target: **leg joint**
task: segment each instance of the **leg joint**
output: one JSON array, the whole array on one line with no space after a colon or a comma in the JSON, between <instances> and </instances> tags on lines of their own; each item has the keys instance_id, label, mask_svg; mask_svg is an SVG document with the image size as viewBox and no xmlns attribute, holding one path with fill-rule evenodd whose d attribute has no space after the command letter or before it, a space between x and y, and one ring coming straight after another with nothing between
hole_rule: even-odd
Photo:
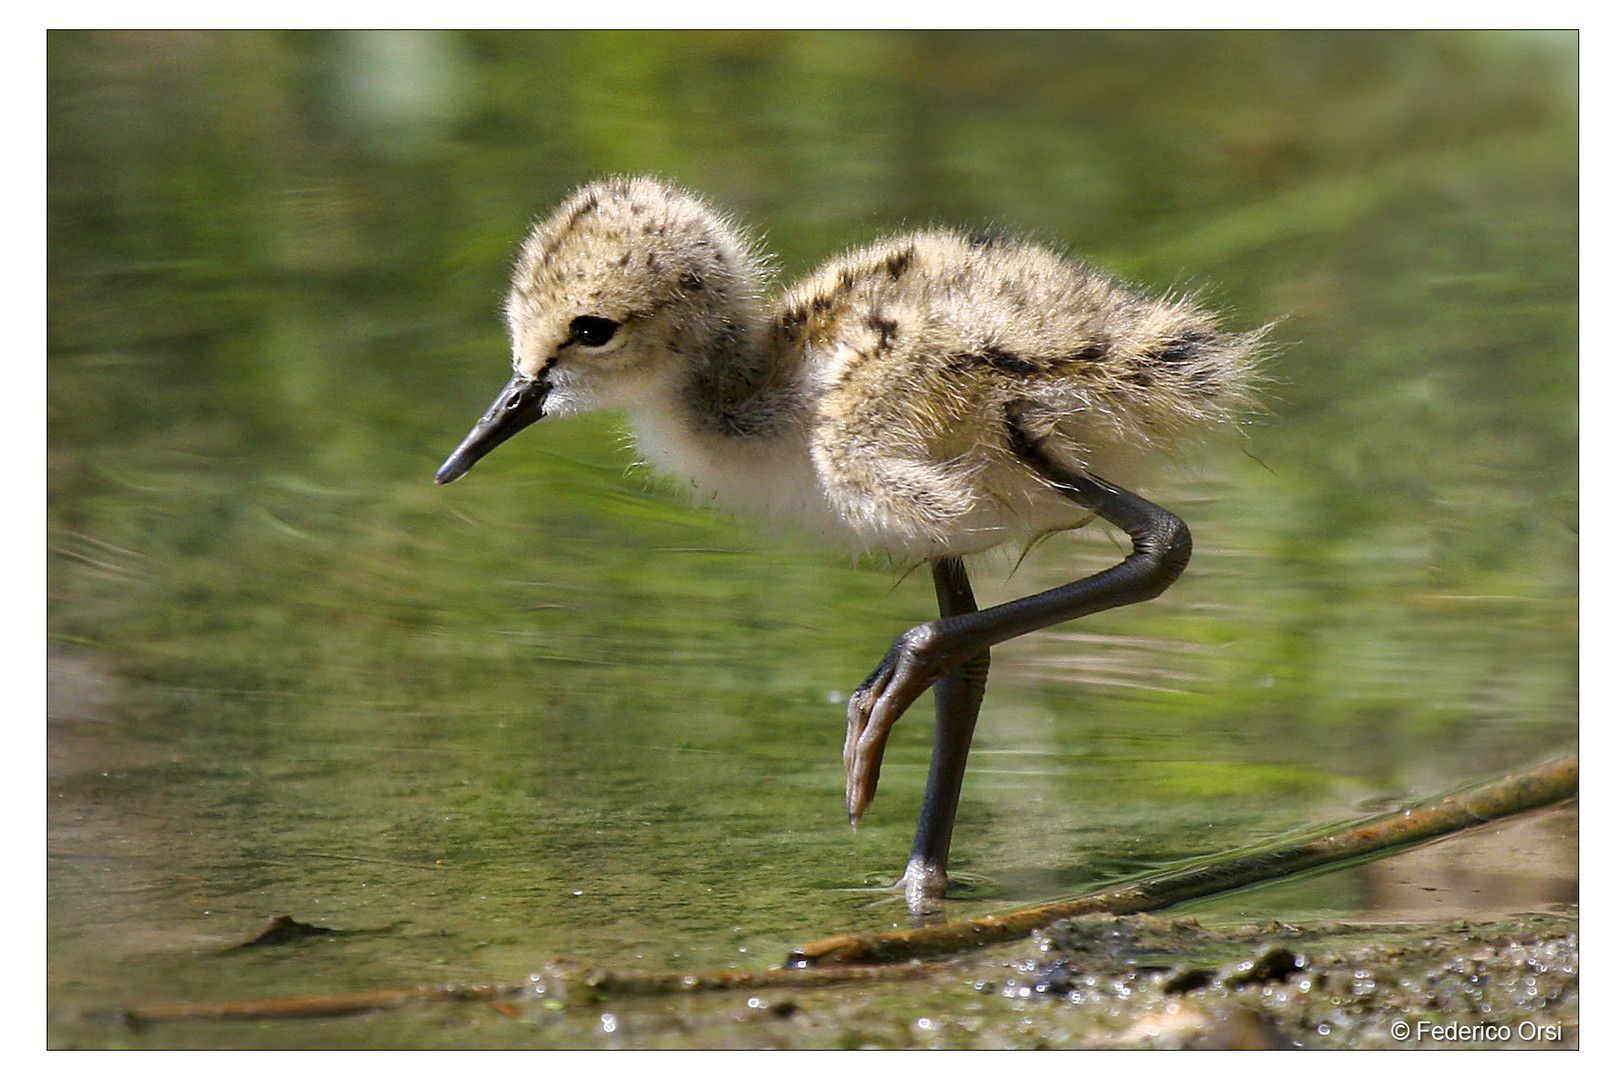
<instances>
[{"instance_id":1,"label":"leg joint","mask_svg":"<svg viewBox=\"0 0 1624 1080\"><path fill-rule=\"evenodd\" d=\"M1153 512L1146 530L1133 536L1136 550L1144 552L1159 566L1169 568L1175 576L1189 563L1193 549L1193 540L1189 528L1180 517L1154 504L1146 504Z\"/></svg>"},{"instance_id":2,"label":"leg joint","mask_svg":"<svg viewBox=\"0 0 1624 1080\"><path fill-rule=\"evenodd\" d=\"M1149 598L1159 595L1179 577L1187 566L1192 555L1193 545L1191 534L1185 523L1177 515L1148 503L1157 512L1150 526L1143 532L1133 534L1135 557L1141 557L1149 564L1144 583Z\"/></svg>"}]
</instances>

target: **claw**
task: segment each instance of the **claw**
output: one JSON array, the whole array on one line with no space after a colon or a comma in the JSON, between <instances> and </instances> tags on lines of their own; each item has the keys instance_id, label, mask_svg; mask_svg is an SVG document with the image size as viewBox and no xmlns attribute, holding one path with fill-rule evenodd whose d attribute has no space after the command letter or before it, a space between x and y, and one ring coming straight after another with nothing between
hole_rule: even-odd
<instances>
[{"instance_id":1,"label":"claw","mask_svg":"<svg viewBox=\"0 0 1624 1080\"><path fill-rule=\"evenodd\" d=\"M848 731L843 755L847 773L846 793L849 818L854 828L875 797L886 744L892 726L912 704L941 675L935 664L921 662L921 634L925 627L916 627L897 640L874 672L854 693L848 705Z\"/></svg>"},{"instance_id":2,"label":"claw","mask_svg":"<svg viewBox=\"0 0 1624 1080\"><path fill-rule=\"evenodd\" d=\"M870 683L854 693L848 706L848 729L844 758L847 774L846 794L849 819L854 829L873 799L877 789L878 777L890 723L879 721L874 714L878 698Z\"/></svg>"}]
</instances>

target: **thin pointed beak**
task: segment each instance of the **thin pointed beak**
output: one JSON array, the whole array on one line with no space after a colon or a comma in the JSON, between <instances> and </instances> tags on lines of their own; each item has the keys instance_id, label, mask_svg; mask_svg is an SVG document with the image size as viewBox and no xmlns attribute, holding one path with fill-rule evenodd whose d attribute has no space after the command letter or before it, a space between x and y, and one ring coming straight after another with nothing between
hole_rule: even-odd
<instances>
[{"instance_id":1,"label":"thin pointed beak","mask_svg":"<svg viewBox=\"0 0 1624 1080\"><path fill-rule=\"evenodd\" d=\"M476 462L496 447L545 415L544 406L550 387L544 379L515 375L481 419L439 469L435 477L436 484L446 484L456 480L469 471Z\"/></svg>"}]
</instances>

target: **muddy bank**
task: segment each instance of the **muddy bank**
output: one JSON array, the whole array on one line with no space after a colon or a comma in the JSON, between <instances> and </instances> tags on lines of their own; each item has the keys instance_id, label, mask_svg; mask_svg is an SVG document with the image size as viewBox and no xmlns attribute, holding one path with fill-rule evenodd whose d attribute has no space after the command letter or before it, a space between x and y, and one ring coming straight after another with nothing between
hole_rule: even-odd
<instances>
[{"instance_id":1,"label":"muddy bank","mask_svg":"<svg viewBox=\"0 0 1624 1080\"><path fill-rule=\"evenodd\" d=\"M602 1047L939 1048L1550 1048L1579 1046L1577 908L1479 923L1271 925L1216 929L1191 920L1149 917L1093 918L1060 923L1016 945L950 965L928 978L869 985L636 998L542 998L506 1010L513 1045ZM464 1015L470 1038L490 1039L493 1018Z\"/></svg>"}]
</instances>

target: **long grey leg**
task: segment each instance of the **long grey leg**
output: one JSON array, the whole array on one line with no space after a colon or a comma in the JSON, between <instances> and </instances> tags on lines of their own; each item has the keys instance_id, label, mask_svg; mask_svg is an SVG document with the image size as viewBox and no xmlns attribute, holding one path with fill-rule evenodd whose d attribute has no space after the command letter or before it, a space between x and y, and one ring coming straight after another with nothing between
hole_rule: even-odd
<instances>
[{"instance_id":1,"label":"long grey leg","mask_svg":"<svg viewBox=\"0 0 1624 1080\"><path fill-rule=\"evenodd\" d=\"M911 857L900 884L911 909L916 911L946 894L948 854L969 751L984 692L990 661L990 651L983 648L960 662L934 684L936 727L929 774ZM932 567L940 614L944 619L977 612L978 608L962 560L952 556L934 561Z\"/></svg>"},{"instance_id":2,"label":"long grey leg","mask_svg":"<svg viewBox=\"0 0 1624 1080\"><path fill-rule=\"evenodd\" d=\"M845 752L848 811L855 823L874 798L888 731L906 709L928 688L992 646L1051 625L1159 596L1183 571L1192 552L1189 530L1176 515L1134 494L1088 474L1071 470L1052 459L1011 415L1008 426L1013 451L1064 495L1124 531L1132 541L1132 552L1118 565L1066 585L987 609L956 612L909 629L898 638L875 671L854 694L848 706L848 730ZM945 888L945 853L952 826L950 813L945 826L931 826L931 842L940 846L943 874L922 872L904 879L911 888L917 880L920 890ZM957 784L950 799L941 799L933 786L928 793L920 834L926 833L926 819L942 816L932 805L933 798L956 811ZM956 720L967 748L971 724ZM937 570L938 589L952 571ZM948 699L968 693L962 689L948 689ZM961 704L949 708L955 714L969 709ZM937 779L933 759L931 784ZM938 736L942 727L939 703Z\"/></svg>"}]
</instances>

